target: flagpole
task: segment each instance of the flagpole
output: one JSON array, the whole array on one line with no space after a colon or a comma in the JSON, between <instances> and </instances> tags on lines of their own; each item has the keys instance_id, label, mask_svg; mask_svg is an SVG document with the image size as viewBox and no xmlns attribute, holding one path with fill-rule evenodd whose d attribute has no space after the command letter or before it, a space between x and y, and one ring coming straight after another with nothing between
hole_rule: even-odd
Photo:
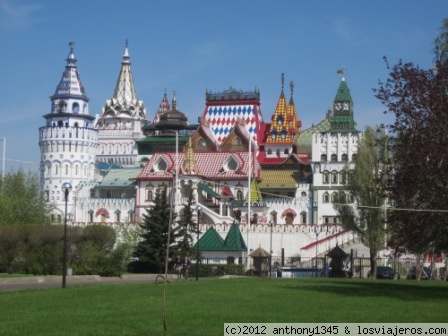
<instances>
[{"instance_id":1,"label":"flagpole","mask_svg":"<svg viewBox=\"0 0 448 336\"><path fill-rule=\"evenodd\" d=\"M251 183L252 167L251 144L251 140L252 142L250 131L249 134L249 155L248 176L248 198L247 196L248 202L247 209L248 213L247 218L247 244L246 265L246 270L249 271L250 265L250 261L249 257L250 251L250 235L249 237L250 230L251 218L250 214L251 208Z\"/></svg>"}]
</instances>

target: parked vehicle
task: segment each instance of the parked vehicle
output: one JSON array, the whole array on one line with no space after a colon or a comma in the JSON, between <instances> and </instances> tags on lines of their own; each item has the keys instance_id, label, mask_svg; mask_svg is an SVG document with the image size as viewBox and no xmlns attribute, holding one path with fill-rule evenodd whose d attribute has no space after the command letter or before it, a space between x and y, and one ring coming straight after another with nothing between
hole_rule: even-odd
<instances>
[{"instance_id":1,"label":"parked vehicle","mask_svg":"<svg viewBox=\"0 0 448 336\"><path fill-rule=\"evenodd\" d=\"M431 269L427 267L423 267L420 279L423 280L427 280L431 279L432 275L432 273ZM417 279L417 271L416 266L414 266L410 269L409 270L407 275L407 279L413 279L413 280Z\"/></svg>"},{"instance_id":2,"label":"parked vehicle","mask_svg":"<svg viewBox=\"0 0 448 336\"><path fill-rule=\"evenodd\" d=\"M378 279L399 279L399 274L392 268L388 266L377 266L376 277ZM370 277L370 270L368 276Z\"/></svg>"}]
</instances>

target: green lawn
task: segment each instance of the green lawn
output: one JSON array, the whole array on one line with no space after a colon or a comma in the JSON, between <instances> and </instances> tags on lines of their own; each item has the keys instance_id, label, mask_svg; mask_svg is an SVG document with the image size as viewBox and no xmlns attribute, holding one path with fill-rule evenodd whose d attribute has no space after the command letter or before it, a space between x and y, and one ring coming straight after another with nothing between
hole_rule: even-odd
<instances>
[{"instance_id":1,"label":"green lawn","mask_svg":"<svg viewBox=\"0 0 448 336\"><path fill-rule=\"evenodd\" d=\"M173 336L178 335L223 335L224 322L272 323L277 322L303 323L318 322L356 322L389 323L446 322L448 314L448 284L443 282L415 281L386 281L358 279L278 279L241 278L237 279L204 279L169 283L167 289L167 335ZM0 293L0 335L163 335L163 283L133 284L74 286L63 288Z\"/></svg>"}]
</instances>

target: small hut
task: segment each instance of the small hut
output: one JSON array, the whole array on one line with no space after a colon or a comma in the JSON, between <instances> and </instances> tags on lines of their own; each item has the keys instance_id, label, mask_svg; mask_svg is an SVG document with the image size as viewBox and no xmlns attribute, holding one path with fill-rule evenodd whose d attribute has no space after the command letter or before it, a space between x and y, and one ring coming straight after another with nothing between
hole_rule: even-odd
<instances>
[{"instance_id":1,"label":"small hut","mask_svg":"<svg viewBox=\"0 0 448 336\"><path fill-rule=\"evenodd\" d=\"M330 267L331 269L329 273L329 277L333 277L337 278L346 277L347 273L344 269L344 262L348 257L349 255L341 248L337 245L336 246L336 247L329 251L330 252L326 255L330 258L331 258Z\"/></svg>"},{"instance_id":2,"label":"small hut","mask_svg":"<svg viewBox=\"0 0 448 336\"><path fill-rule=\"evenodd\" d=\"M265 250L260 246L260 247L253 251L250 255L253 259L253 270L252 275L264 277L267 277L269 273L270 263L271 254Z\"/></svg>"}]
</instances>

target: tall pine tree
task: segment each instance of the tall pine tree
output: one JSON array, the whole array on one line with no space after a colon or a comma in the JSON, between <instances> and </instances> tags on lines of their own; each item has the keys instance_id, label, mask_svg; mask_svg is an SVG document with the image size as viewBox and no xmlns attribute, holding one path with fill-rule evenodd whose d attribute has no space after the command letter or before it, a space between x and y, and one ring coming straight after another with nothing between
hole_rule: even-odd
<instances>
[{"instance_id":1,"label":"tall pine tree","mask_svg":"<svg viewBox=\"0 0 448 336\"><path fill-rule=\"evenodd\" d=\"M183 213L178 223L177 229L173 233L174 237L176 241L176 245L173 252L182 259L185 255L190 257L196 254L192 247L192 243L193 239L192 235L197 232L197 223L194 222L193 217L193 213L192 206L194 201L192 193L191 191L186 204L184 204Z\"/></svg>"},{"instance_id":2,"label":"tall pine tree","mask_svg":"<svg viewBox=\"0 0 448 336\"><path fill-rule=\"evenodd\" d=\"M143 222L140 226L142 230L141 239L137 244L133 256L139 259L139 271L146 272L163 273L165 268L166 251L168 240L168 233L170 217L170 207L167 201L166 190L159 190L156 195L154 207L147 209L147 213L143 217ZM174 242L174 235L171 235L170 240L170 247ZM170 251L169 258L172 258L174 252ZM174 214L172 218L176 218Z\"/></svg>"}]
</instances>

